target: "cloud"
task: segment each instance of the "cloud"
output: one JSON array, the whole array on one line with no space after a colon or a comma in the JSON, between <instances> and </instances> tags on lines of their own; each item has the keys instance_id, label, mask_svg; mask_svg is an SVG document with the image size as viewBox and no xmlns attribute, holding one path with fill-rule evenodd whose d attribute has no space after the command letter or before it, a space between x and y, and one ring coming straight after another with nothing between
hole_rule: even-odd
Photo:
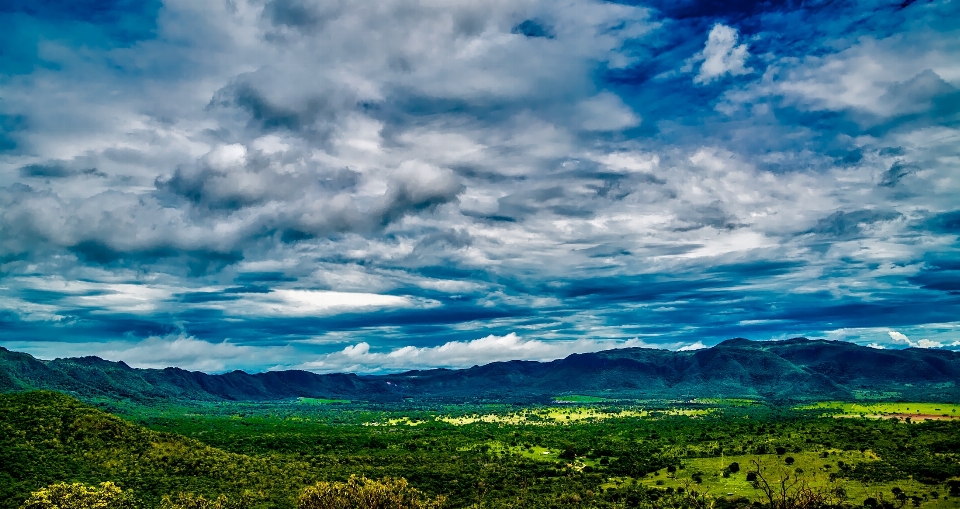
<instances>
[{"instance_id":1,"label":"cloud","mask_svg":"<svg viewBox=\"0 0 960 509\"><path fill-rule=\"evenodd\" d=\"M216 302L210 306L221 310L226 314L238 316L320 316L348 312L361 312L387 308L403 308L431 304L416 301L406 297L365 293L355 293L328 291L282 289L263 293L244 294L239 299L222 303Z\"/></svg>"},{"instance_id":2,"label":"cloud","mask_svg":"<svg viewBox=\"0 0 960 509\"><path fill-rule=\"evenodd\" d=\"M242 366L258 366L279 358L283 348L268 348L237 345L227 342L213 343L182 335L162 337L150 337L131 345L118 345L101 350L95 350L93 354L109 360L122 361L133 367L162 369L166 367L175 366L190 370L209 372L220 372Z\"/></svg>"},{"instance_id":3,"label":"cloud","mask_svg":"<svg viewBox=\"0 0 960 509\"><path fill-rule=\"evenodd\" d=\"M922 339L915 342L911 340L905 335L896 331L889 331L888 333L893 342L902 343L914 348L940 348L944 346L942 343L936 341L932 341L928 339Z\"/></svg>"},{"instance_id":4,"label":"cloud","mask_svg":"<svg viewBox=\"0 0 960 509\"><path fill-rule=\"evenodd\" d=\"M768 338L848 332L847 341L904 348L886 333L891 330L945 345L955 343L960 281L956 173L960 37L950 2L879 5L867 11L846 5L613 3L593 0L493 2L385 0L370 6L308 0L228 2L105 3L95 12L73 6L62 13L18 3L0 15L14 30L0 36L15 52L0 57L0 324L6 344L131 342L174 336L241 347L290 345L270 366L297 364L342 341L369 345L363 370L419 362L416 357L377 357L408 346L425 349L514 334L542 350L506 350L522 356L595 344L640 344L676 349L735 337Z\"/></svg>"},{"instance_id":5,"label":"cloud","mask_svg":"<svg viewBox=\"0 0 960 509\"><path fill-rule=\"evenodd\" d=\"M747 44L738 44L738 33L736 29L719 23L711 28L704 49L693 58L701 62L698 73L694 78L694 83L701 84L706 84L721 78L726 75L742 75L752 72L751 68L745 67L745 62L749 55Z\"/></svg>"},{"instance_id":6,"label":"cloud","mask_svg":"<svg viewBox=\"0 0 960 509\"><path fill-rule=\"evenodd\" d=\"M575 341L560 341L552 342L533 339L523 339L514 332L503 336L490 335L482 338L465 341L453 341L432 347L403 346L384 353L371 351L371 344L363 342L348 346L341 351L323 355L315 360L301 364L298 368L321 372L368 372L391 371L419 368L461 368L501 361L518 360L547 361L565 357L574 353L581 353L636 346L654 347L639 340L617 341L600 341L583 339ZM680 351L694 350L705 347L701 342L681 347Z\"/></svg>"},{"instance_id":7,"label":"cloud","mask_svg":"<svg viewBox=\"0 0 960 509\"><path fill-rule=\"evenodd\" d=\"M678 351L693 351L706 348L708 347L700 341L696 341L698 342L688 345L684 346L678 349Z\"/></svg>"}]
</instances>

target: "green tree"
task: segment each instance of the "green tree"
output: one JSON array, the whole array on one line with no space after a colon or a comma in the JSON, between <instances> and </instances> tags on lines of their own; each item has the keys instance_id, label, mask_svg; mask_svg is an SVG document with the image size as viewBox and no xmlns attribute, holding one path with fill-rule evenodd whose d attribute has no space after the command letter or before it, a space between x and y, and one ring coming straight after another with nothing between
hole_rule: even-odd
<instances>
[{"instance_id":1,"label":"green tree","mask_svg":"<svg viewBox=\"0 0 960 509\"><path fill-rule=\"evenodd\" d=\"M436 509L442 507L445 497L430 498L420 491L410 486L404 478L388 478L374 480L352 475L347 482L319 482L304 489L299 497L298 509Z\"/></svg>"},{"instance_id":2,"label":"green tree","mask_svg":"<svg viewBox=\"0 0 960 509\"><path fill-rule=\"evenodd\" d=\"M125 491L111 482L105 482L97 486L88 486L81 483L70 484L61 482L53 484L32 493L30 497L21 505L21 509L132 509L134 505L132 499L132 494L129 490Z\"/></svg>"},{"instance_id":3,"label":"green tree","mask_svg":"<svg viewBox=\"0 0 960 509\"><path fill-rule=\"evenodd\" d=\"M224 495L221 495L215 499L207 499L202 496L198 496L191 493L179 493L176 497L164 496L160 504L159 509L244 509L250 506L250 502L249 497L240 497L237 499L230 499Z\"/></svg>"}]
</instances>

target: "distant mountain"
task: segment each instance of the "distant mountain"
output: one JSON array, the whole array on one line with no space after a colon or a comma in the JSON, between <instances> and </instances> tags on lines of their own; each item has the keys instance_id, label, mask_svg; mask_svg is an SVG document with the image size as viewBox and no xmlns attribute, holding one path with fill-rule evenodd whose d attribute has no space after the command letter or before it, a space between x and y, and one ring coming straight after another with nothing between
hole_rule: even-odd
<instances>
[{"instance_id":1,"label":"distant mountain","mask_svg":"<svg viewBox=\"0 0 960 509\"><path fill-rule=\"evenodd\" d=\"M0 392L40 389L56 390L87 399L99 397L143 401L169 399L207 401L238 400L280 400L304 396L373 401L424 400L463 401L492 400L523 402L543 400L565 393L627 398L748 397L780 400L853 399L860 391L888 398L960 401L960 352L928 349L880 350L842 342L797 338L785 341L758 342L737 338L700 351L681 352L640 348L627 348L575 355L549 362L521 361L498 362L466 369L431 369L385 375L319 374L296 370L250 374L240 371L214 375L175 368L139 369L94 357L68 358L46 361L0 347Z\"/></svg>"}]
</instances>

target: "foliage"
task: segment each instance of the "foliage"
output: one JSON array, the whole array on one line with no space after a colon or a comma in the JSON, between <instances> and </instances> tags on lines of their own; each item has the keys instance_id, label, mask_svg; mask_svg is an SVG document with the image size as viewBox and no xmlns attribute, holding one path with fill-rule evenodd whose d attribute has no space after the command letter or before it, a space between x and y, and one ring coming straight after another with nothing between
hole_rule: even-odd
<instances>
[{"instance_id":1,"label":"foliage","mask_svg":"<svg viewBox=\"0 0 960 509\"><path fill-rule=\"evenodd\" d=\"M405 479L384 478L378 481L352 475L346 482L319 482L304 489L298 500L298 509L432 509L442 507L445 497L431 498L411 487Z\"/></svg>"},{"instance_id":2,"label":"foliage","mask_svg":"<svg viewBox=\"0 0 960 509\"><path fill-rule=\"evenodd\" d=\"M164 496L160 502L159 509L245 509L251 505L251 501L249 496L244 496L231 499L225 495L221 495L213 499L208 499L200 495L195 495L192 493L179 493L174 497L168 496Z\"/></svg>"},{"instance_id":3,"label":"foliage","mask_svg":"<svg viewBox=\"0 0 960 509\"><path fill-rule=\"evenodd\" d=\"M88 486L81 483L56 483L36 491L22 504L21 509L130 509L134 507L132 497L129 491L124 491L110 481L102 483L98 486Z\"/></svg>"},{"instance_id":4,"label":"foliage","mask_svg":"<svg viewBox=\"0 0 960 509\"><path fill-rule=\"evenodd\" d=\"M872 497L882 509L905 503L931 509L957 509L960 483L960 422L947 420L907 424L902 420L822 417L822 409L800 410L762 404L715 407L713 412L684 416L673 402L644 401L645 413L623 413L629 403L600 402L589 411L604 418L532 420L515 416L584 413L580 406L513 406L502 403L448 406L416 403L307 405L297 402L192 404L172 402L147 406L116 401L102 402L102 408L121 414L121 418L55 392L33 392L0 396L0 509L16 509L35 491L56 482L95 484L113 480L143 509L294 509L304 488L368 482L401 482L427 504L445 497L444 507L459 508L701 508L729 509L773 504L757 474L775 488L782 473L810 491L801 497L788 490L786 499L818 500L850 507ZM453 425L439 417L471 420L469 424ZM475 419L481 415L498 415L498 420ZM685 408L706 410L686 400ZM902 500L890 490L901 488ZM787 467L787 455L796 461Z\"/></svg>"}]
</instances>

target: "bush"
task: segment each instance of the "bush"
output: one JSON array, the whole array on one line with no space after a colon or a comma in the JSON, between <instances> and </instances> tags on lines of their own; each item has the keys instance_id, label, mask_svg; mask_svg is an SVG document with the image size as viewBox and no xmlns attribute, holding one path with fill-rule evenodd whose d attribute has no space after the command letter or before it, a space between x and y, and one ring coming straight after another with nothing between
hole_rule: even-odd
<instances>
[{"instance_id":1,"label":"bush","mask_svg":"<svg viewBox=\"0 0 960 509\"><path fill-rule=\"evenodd\" d=\"M97 486L89 486L79 483L70 484L61 482L46 487L32 493L30 497L21 505L21 509L128 509L133 508L132 495L130 491L124 491L111 482L105 482Z\"/></svg>"},{"instance_id":2,"label":"bush","mask_svg":"<svg viewBox=\"0 0 960 509\"><path fill-rule=\"evenodd\" d=\"M960 480L948 480L947 483L948 488L948 492L950 496L960 496Z\"/></svg>"},{"instance_id":3,"label":"bush","mask_svg":"<svg viewBox=\"0 0 960 509\"><path fill-rule=\"evenodd\" d=\"M789 456L787 456L784 460L787 465L792 465L795 461L795 459L793 457Z\"/></svg>"},{"instance_id":4,"label":"bush","mask_svg":"<svg viewBox=\"0 0 960 509\"><path fill-rule=\"evenodd\" d=\"M739 463L735 462L734 462L729 465L728 470L732 473L736 473L740 471L740 467Z\"/></svg>"},{"instance_id":5,"label":"bush","mask_svg":"<svg viewBox=\"0 0 960 509\"><path fill-rule=\"evenodd\" d=\"M176 497L164 496L160 504L159 509L245 509L251 505L245 497L238 500L232 500L223 495L210 501L202 496L196 496L191 493L180 493Z\"/></svg>"},{"instance_id":6,"label":"bush","mask_svg":"<svg viewBox=\"0 0 960 509\"><path fill-rule=\"evenodd\" d=\"M746 481L750 482L754 482L757 481L757 473L755 472L748 472L746 475Z\"/></svg>"},{"instance_id":7,"label":"bush","mask_svg":"<svg viewBox=\"0 0 960 509\"><path fill-rule=\"evenodd\" d=\"M443 496L433 499L409 485L405 479L386 478L379 480L373 480L353 475L345 482L320 482L303 490L298 501L298 509L432 509L441 507L444 501Z\"/></svg>"}]
</instances>

